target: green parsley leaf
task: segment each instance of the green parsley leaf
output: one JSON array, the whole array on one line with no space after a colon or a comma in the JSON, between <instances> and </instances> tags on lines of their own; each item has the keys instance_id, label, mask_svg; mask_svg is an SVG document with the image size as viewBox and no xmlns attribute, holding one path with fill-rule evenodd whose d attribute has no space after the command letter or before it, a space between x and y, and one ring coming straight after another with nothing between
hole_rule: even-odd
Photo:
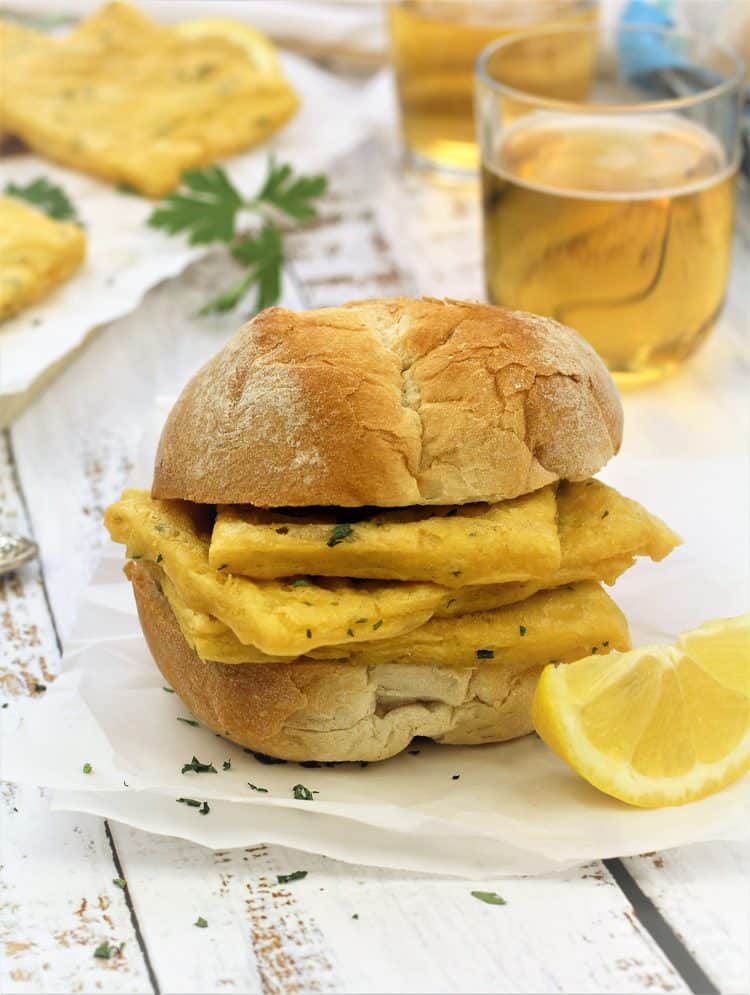
<instances>
[{"instance_id":1,"label":"green parsley leaf","mask_svg":"<svg viewBox=\"0 0 750 995\"><path fill-rule=\"evenodd\" d=\"M494 659L494 651L490 649L478 649L476 652L476 657L479 659Z\"/></svg>"},{"instance_id":2,"label":"green parsley leaf","mask_svg":"<svg viewBox=\"0 0 750 995\"><path fill-rule=\"evenodd\" d=\"M199 928L207 928L208 924L207 920L203 916L199 916L193 925Z\"/></svg>"},{"instance_id":3,"label":"green parsley leaf","mask_svg":"<svg viewBox=\"0 0 750 995\"><path fill-rule=\"evenodd\" d=\"M75 209L64 190L43 177L39 177L25 186L10 182L5 185L4 193L16 199L22 200L34 206L55 220L79 222Z\"/></svg>"},{"instance_id":4,"label":"green parsley leaf","mask_svg":"<svg viewBox=\"0 0 750 995\"><path fill-rule=\"evenodd\" d=\"M125 879L118 877L112 879L112 883L121 889L125 891L127 883Z\"/></svg>"},{"instance_id":5,"label":"green parsley leaf","mask_svg":"<svg viewBox=\"0 0 750 995\"><path fill-rule=\"evenodd\" d=\"M314 800L314 795L319 792L312 791L301 784L296 784L293 788L293 797L298 800L305 800L310 801Z\"/></svg>"},{"instance_id":6,"label":"green parsley leaf","mask_svg":"<svg viewBox=\"0 0 750 995\"><path fill-rule=\"evenodd\" d=\"M167 196L148 218L148 226L165 230L169 234L186 233L190 245L207 244L213 242L230 242L234 236L237 215L243 204L243 199L231 183L224 170L218 164L199 170L190 170L183 174L181 188Z\"/></svg>"},{"instance_id":7,"label":"green parsley leaf","mask_svg":"<svg viewBox=\"0 0 750 995\"><path fill-rule=\"evenodd\" d=\"M269 223L261 231L258 237L248 236L232 249L232 254L245 265L251 267L248 272L220 294L206 303L197 313L201 316L229 311L236 307L249 291L253 285L257 285L257 293L252 312L254 314L276 303L280 297L283 254L280 234L277 228Z\"/></svg>"},{"instance_id":8,"label":"green parsley leaf","mask_svg":"<svg viewBox=\"0 0 750 995\"><path fill-rule=\"evenodd\" d=\"M353 534L354 530L349 523L340 523L333 527L327 540L326 545L331 548L334 547Z\"/></svg>"},{"instance_id":9,"label":"green parsley leaf","mask_svg":"<svg viewBox=\"0 0 750 995\"><path fill-rule=\"evenodd\" d=\"M303 879L308 875L308 871L304 870L299 870L286 875L277 875L277 881L279 884L283 884Z\"/></svg>"},{"instance_id":10,"label":"green parsley leaf","mask_svg":"<svg viewBox=\"0 0 750 995\"><path fill-rule=\"evenodd\" d=\"M519 625L519 633L522 637L526 635L527 631L527 627L523 625Z\"/></svg>"},{"instance_id":11,"label":"green parsley leaf","mask_svg":"<svg viewBox=\"0 0 750 995\"><path fill-rule=\"evenodd\" d=\"M352 919L357 920L359 919L359 915L358 913L354 913L351 917Z\"/></svg>"},{"instance_id":12,"label":"green parsley leaf","mask_svg":"<svg viewBox=\"0 0 750 995\"><path fill-rule=\"evenodd\" d=\"M231 759L226 759L222 764L222 770L226 771L231 769Z\"/></svg>"},{"instance_id":13,"label":"green parsley leaf","mask_svg":"<svg viewBox=\"0 0 750 995\"><path fill-rule=\"evenodd\" d=\"M190 798L181 797L176 800L179 803L185 804L190 807L200 808L201 802L198 800Z\"/></svg>"},{"instance_id":14,"label":"green parsley leaf","mask_svg":"<svg viewBox=\"0 0 750 995\"><path fill-rule=\"evenodd\" d=\"M194 727L197 727L199 724L197 720L181 717L177 716L176 720Z\"/></svg>"},{"instance_id":15,"label":"green parsley leaf","mask_svg":"<svg viewBox=\"0 0 750 995\"><path fill-rule=\"evenodd\" d=\"M373 631L375 631L379 629L383 624L383 620L379 619L374 623L372 627Z\"/></svg>"},{"instance_id":16,"label":"green parsley leaf","mask_svg":"<svg viewBox=\"0 0 750 995\"><path fill-rule=\"evenodd\" d=\"M310 202L324 193L327 187L327 180L324 175L304 176L294 177L292 166L288 164L277 164L273 156L269 160L268 173L263 185L255 200L255 202L269 204L278 210L298 221L308 221L316 217L317 212Z\"/></svg>"},{"instance_id":17,"label":"green parsley leaf","mask_svg":"<svg viewBox=\"0 0 750 995\"><path fill-rule=\"evenodd\" d=\"M503 905L507 904L505 900L495 892L483 891L471 891L471 895L484 903L494 905Z\"/></svg>"},{"instance_id":18,"label":"green parsley leaf","mask_svg":"<svg viewBox=\"0 0 750 995\"><path fill-rule=\"evenodd\" d=\"M601 514L601 518L603 519L605 518L609 515L609 511L607 510L606 510Z\"/></svg>"},{"instance_id":19,"label":"green parsley leaf","mask_svg":"<svg viewBox=\"0 0 750 995\"><path fill-rule=\"evenodd\" d=\"M183 765L181 772L184 774L188 772L197 772L195 773L209 772L218 773L212 763L201 763L194 755L190 762Z\"/></svg>"},{"instance_id":20,"label":"green parsley leaf","mask_svg":"<svg viewBox=\"0 0 750 995\"><path fill-rule=\"evenodd\" d=\"M207 801L203 801L203 802L199 810L199 814L205 815L210 813L210 808Z\"/></svg>"},{"instance_id":21,"label":"green parsley leaf","mask_svg":"<svg viewBox=\"0 0 750 995\"><path fill-rule=\"evenodd\" d=\"M87 762L83 764L82 770L84 774L91 774L93 770L93 768L91 764Z\"/></svg>"},{"instance_id":22,"label":"green parsley leaf","mask_svg":"<svg viewBox=\"0 0 750 995\"><path fill-rule=\"evenodd\" d=\"M43 684L39 683L35 683L34 688L35 693L42 693L46 692L47 686Z\"/></svg>"},{"instance_id":23,"label":"green parsley leaf","mask_svg":"<svg viewBox=\"0 0 750 995\"><path fill-rule=\"evenodd\" d=\"M168 693L175 693L174 690L163 685L162 690Z\"/></svg>"},{"instance_id":24,"label":"green parsley leaf","mask_svg":"<svg viewBox=\"0 0 750 995\"><path fill-rule=\"evenodd\" d=\"M250 782L247 782L248 786L253 790L260 793L268 793L268 788L260 787Z\"/></svg>"}]
</instances>

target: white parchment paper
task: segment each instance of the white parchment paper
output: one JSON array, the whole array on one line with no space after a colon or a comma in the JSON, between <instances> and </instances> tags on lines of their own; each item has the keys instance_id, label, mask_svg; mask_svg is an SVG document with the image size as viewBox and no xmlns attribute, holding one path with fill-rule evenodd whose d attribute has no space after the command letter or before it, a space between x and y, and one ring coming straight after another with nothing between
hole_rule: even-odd
<instances>
[{"instance_id":1,"label":"white parchment paper","mask_svg":"<svg viewBox=\"0 0 750 995\"><path fill-rule=\"evenodd\" d=\"M53 788L52 807L104 815L153 832L183 837L215 849L271 841L357 863L481 877L490 874L542 873L594 859L657 850L710 839L740 839L748 835L748 778L709 799L683 807L651 811L630 808L596 791L565 767L534 735L511 743L476 747L444 747L418 741L411 751L383 763L327 765L267 764L207 730L177 720L192 717L176 694L168 693L141 635L129 586L122 574L123 548L109 544L86 593L60 675L42 699L13 705L4 712L3 777ZM615 595L630 620L634 644L668 639L710 617L741 613L746 607L747 481L742 462L661 461L621 456L603 476L665 517L682 534L686 544L660 564L641 562L618 583ZM155 443L169 401L163 401L154 413L135 471L135 484L149 483ZM217 767L217 773L182 774L180 768L194 756ZM313 801L294 800L293 787L300 783L316 793ZM208 802L209 814L175 801L181 796ZM83 774L83 764L92 763L93 773Z\"/></svg>"},{"instance_id":2,"label":"white parchment paper","mask_svg":"<svg viewBox=\"0 0 750 995\"><path fill-rule=\"evenodd\" d=\"M140 196L119 192L114 186L63 168L35 155L11 156L0 162L0 190L10 181L24 184L42 175L64 188L85 225L87 238L87 258L81 269L49 296L1 325L0 330L0 396L24 393L49 368L81 344L91 330L132 310L148 289L164 279L175 275L208 250L205 246L189 247L183 238L170 237L145 225L155 203ZM300 110L286 126L261 145L223 164L239 190L251 195L264 179L269 154L293 164L300 173L320 172L363 139L370 129L369 119L362 113L360 88L332 76L296 55L282 54L284 73L301 98Z\"/></svg>"}]
</instances>

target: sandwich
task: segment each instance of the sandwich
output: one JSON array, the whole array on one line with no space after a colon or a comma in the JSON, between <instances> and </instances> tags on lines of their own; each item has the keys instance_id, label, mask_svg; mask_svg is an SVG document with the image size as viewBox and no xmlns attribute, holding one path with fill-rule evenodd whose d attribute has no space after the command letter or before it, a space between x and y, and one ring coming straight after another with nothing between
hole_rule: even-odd
<instances>
[{"instance_id":1,"label":"sandwich","mask_svg":"<svg viewBox=\"0 0 750 995\"><path fill-rule=\"evenodd\" d=\"M124 545L141 625L156 665L203 725L250 750L294 761L372 761L394 756L419 736L445 744L478 744L511 739L531 732L531 699L543 666L630 648L626 619L602 585L610 585L642 555L659 561L680 542L676 534L639 504L593 477L621 446L622 409L614 384L597 354L578 334L548 318L476 303L428 299L385 299L303 312L271 307L254 318L187 384L166 421L158 448L151 491L129 490L105 512L111 538Z\"/></svg>"}]
</instances>

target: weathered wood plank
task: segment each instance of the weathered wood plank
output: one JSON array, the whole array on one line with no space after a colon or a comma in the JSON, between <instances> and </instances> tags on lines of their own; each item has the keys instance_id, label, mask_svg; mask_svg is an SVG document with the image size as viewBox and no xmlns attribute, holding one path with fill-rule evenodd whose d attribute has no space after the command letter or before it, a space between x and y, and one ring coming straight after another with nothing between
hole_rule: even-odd
<instances>
[{"instance_id":1,"label":"weathered wood plank","mask_svg":"<svg viewBox=\"0 0 750 995\"><path fill-rule=\"evenodd\" d=\"M641 888L668 921L676 934L720 991L733 995L750 990L750 845L741 843L704 844L626 859L623 863Z\"/></svg>"},{"instance_id":2,"label":"weathered wood plank","mask_svg":"<svg viewBox=\"0 0 750 995\"><path fill-rule=\"evenodd\" d=\"M0 989L4 992L67 992L97 990L104 992L151 991L150 985L122 891L111 883L116 871L102 820L68 813L50 813L43 792L35 788L5 784L0 802L0 838L2 842L3 877L0 904ZM47 607L40 566L33 562L15 574L0 579L0 662L2 717L10 716L17 698L41 694L54 677L59 661L55 632ZM0 435L0 528L29 534L30 526L16 483L6 434ZM122 952L107 961L92 957L95 949L103 940L126 942Z\"/></svg>"},{"instance_id":3,"label":"weathered wood plank","mask_svg":"<svg viewBox=\"0 0 750 995\"><path fill-rule=\"evenodd\" d=\"M628 904L608 873L598 864L552 878L479 883L359 867L279 847L262 846L217 853L120 826L118 846L163 991L298 993L313 991L400 993L538 992L543 991L627 993L688 990L657 946L639 926ZM470 895L477 889L497 890L508 902L503 907L484 904ZM276 876L306 869L305 879L279 884ZM209 926L199 931L192 924L202 914Z\"/></svg>"}]
</instances>

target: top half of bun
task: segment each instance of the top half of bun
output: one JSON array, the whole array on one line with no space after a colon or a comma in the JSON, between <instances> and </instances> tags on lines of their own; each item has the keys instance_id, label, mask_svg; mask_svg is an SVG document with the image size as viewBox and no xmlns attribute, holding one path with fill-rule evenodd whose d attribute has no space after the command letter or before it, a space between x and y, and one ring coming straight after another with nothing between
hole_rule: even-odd
<instances>
[{"instance_id":1,"label":"top half of bun","mask_svg":"<svg viewBox=\"0 0 750 995\"><path fill-rule=\"evenodd\" d=\"M583 479L595 473L620 449L623 411L612 379L593 349L578 334L550 319L482 304L447 300L398 298L367 301L299 313L274 307L255 317L187 384L168 417L158 449L153 486L153 496L216 504L250 504L258 506L396 506L496 501L514 497L559 479Z\"/></svg>"}]
</instances>

